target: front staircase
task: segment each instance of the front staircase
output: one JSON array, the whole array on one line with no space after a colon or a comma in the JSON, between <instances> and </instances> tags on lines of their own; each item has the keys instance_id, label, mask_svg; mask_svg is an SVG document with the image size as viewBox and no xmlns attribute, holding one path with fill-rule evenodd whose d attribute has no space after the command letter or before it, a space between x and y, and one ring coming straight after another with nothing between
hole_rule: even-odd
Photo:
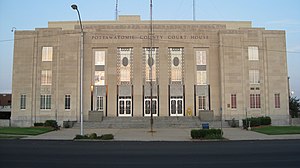
<instances>
[{"instance_id":1,"label":"front staircase","mask_svg":"<svg viewBox=\"0 0 300 168\"><path fill-rule=\"evenodd\" d=\"M104 117L102 122L93 122L85 121L84 124L84 128L94 129L99 128L124 128L122 129L131 128L150 128L150 117ZM199 120L199 118L194 116L190 117L184 116L186 117L163 117L159 116L161 117L153 117L153 128L200 128L202 127L202 123L208 123L208 122L204 122ZM220 127L220 121L211 121L210 123L209 121L210 127ZM73 127L78 128L80 127L80 123L76 123Z\"/></svg>"}]
</instances>

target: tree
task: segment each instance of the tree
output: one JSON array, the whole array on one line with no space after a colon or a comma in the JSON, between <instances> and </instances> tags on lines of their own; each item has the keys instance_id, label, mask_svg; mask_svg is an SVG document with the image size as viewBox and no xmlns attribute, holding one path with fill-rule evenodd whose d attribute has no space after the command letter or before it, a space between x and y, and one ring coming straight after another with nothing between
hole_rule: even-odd
<instances>
[{"instance_id":1,"label":"tree","mask_svg":"<svg viewBox=\"0 0 300 168\"><path fill-rule=\"evenodd\" d=\"M295 97L291 97L289 101L289 106L290 114L292 118L296 118L298 117L298 113L300 110L300 100Z\"/></svg>"}]
</instances>

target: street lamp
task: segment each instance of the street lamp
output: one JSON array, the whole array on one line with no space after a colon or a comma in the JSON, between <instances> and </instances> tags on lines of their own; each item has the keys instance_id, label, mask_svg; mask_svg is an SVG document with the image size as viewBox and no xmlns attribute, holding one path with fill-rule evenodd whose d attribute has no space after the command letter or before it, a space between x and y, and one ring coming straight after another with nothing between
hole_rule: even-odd
<instances>
[{"instance_id":1,"label":"street lamp","mask_svg":"<svg viewBox=\"0 0 300 168\"><path fill-rule=\"evenodd\" d=\"M153 105L153 81L152 76L153 78L152 74L153 75L152 73L153 69L152 70L154 62L152 53L153 45L153 31L152 8L153 7L152 0L150 0L150 37L151 35L150 40L150 59L148 58L150 60L148 64L149 64L150 68L150 72L149 76L150 80L150 113L151 111L150 120L150 124L151 128L150 132L152 133L154 132L153 129L153 110L154 112Z\"/></svg>"},{"instance_id":2,"label":"street lamp","mask_svg":"<svg viewBox=\"0 0 300 168\"><path fill-rule=\"evenodd\" d=\"M84 35L81 19L80 14L78 8L76 4L75 4L71 5L71 7L72 9L77 11L79 19L81 31L80 42L80 134L83 135L83 45Z\"/></svg>"}]
</instances>

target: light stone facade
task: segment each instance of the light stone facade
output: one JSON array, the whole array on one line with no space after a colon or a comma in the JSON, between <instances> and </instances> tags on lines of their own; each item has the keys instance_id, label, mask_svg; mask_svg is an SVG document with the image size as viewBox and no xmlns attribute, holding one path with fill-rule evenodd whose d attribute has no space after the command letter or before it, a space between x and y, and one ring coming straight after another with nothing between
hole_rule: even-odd
<instances>
[{"instance_id":1,"label":"light stone facade","mask_svg":"<svg viewBox=\"0 0 300 168\"><path fill-rule=\"evenodd\" d=\"M141 21L139 16L120 16L118 21L103 21L83 22L84 34L83 99L84 121L92 121L91 111L102 111L104 116L127 117L136 117L149 116L146 110L149 105L150 85L147 79L148 50L150 46L149 39L153 37L153 46L156 50L152 52L152 57L155 52L153 87L153 101L157 102L155 115L160 116L197 116L205 113L211 114L210 120L230 120L234 118L240 120L248 116L270 116L274 124L287 124L289 119L288 110L288 88L285 32L280 30L266 30L262 28L252 28L251 22L245 21L236 22L226 21L153 21L154 35L149 37L149 21ZM48 28L38 28L32 31L15 31L13 75L12 98L12 125L21 126L27 126L50 119L57 120L60 124L64 121L80 121L80 31L79 22L49 22ZM52 60L42 60L43 47L51 47ZM95 59L97 51L105 57L99 65ZM249 57L251 46L258 57L253 59ZM50 79L42 75L50 72ZM20 101L21 95L26 99L25 103ZM96 70L101 75L95 78ZM197 62L199 58L203 59L204 55L204 61Z\"/></svg>"}]
</instances>

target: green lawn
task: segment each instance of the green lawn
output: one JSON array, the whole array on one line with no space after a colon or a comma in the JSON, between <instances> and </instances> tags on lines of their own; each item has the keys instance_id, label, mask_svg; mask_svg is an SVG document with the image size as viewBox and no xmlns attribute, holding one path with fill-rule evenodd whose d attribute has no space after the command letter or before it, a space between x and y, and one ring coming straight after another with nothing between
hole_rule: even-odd
<instances>
[{"instance_id":1,"label":"green lawn","mask_svg":"<svg viewBox=\"0 0 300 168\"><path fill-rule=\"evenodd\" d=\"M275 135L292 134L300 134L300 126L264 126L266 127L254 128L252 129L253 131L269 135Z\"/></svg>"},{"instance_id":2,"label":"green lawn","mask_svg":"<svg viewBox=\"0 0 300 168\"><path fill-rule=\"evenodd\" d=\"M17 135L37 135L52 131L53 129L54 128L46 127L27 127L23 128L15 127L2 127L4 128L0 128L0 134L4 134Z\"/></svg>"}]
</instances>

